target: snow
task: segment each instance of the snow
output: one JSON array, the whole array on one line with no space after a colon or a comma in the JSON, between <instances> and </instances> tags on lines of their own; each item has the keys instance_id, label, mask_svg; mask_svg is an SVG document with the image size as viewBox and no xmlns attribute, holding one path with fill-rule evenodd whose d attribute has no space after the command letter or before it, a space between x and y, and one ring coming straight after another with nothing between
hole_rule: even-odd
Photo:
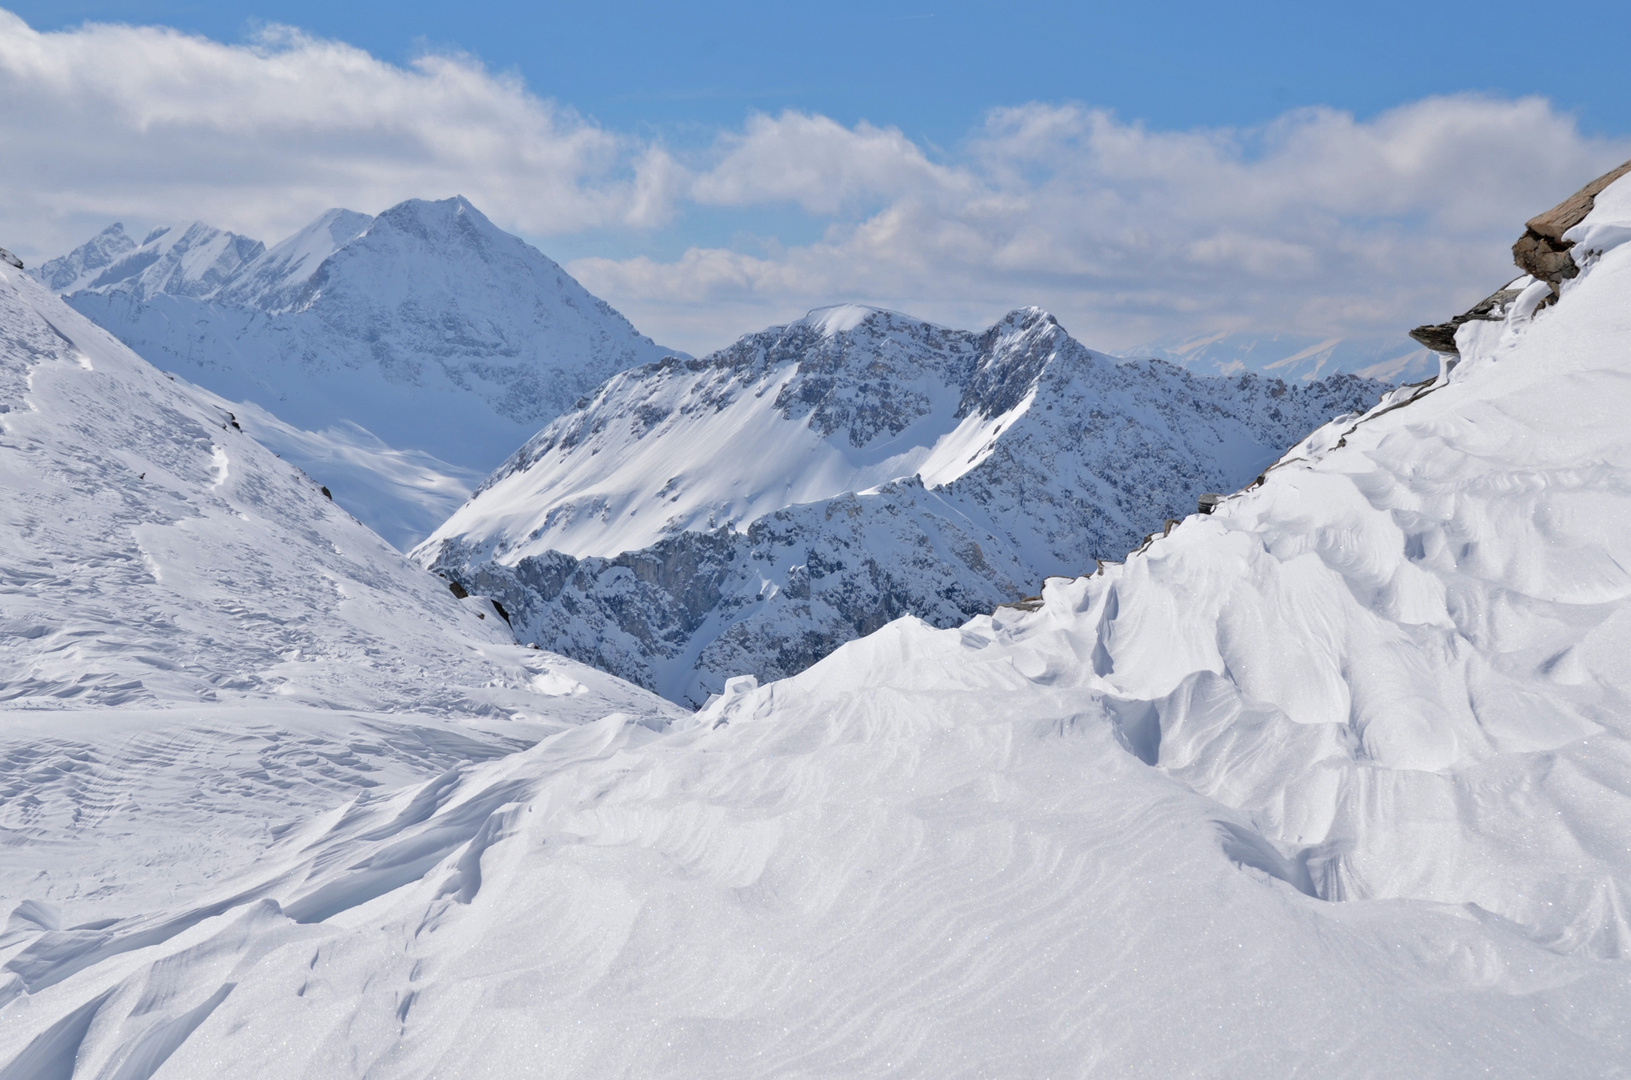
<instances>
[{"instance_id":1,"label":"snow","mask_svg":"<svg viewBox=\"0 0 1631 1080\"><path fill-rule=\"evenodd\" d=\"M200 389L223 410L233 414L245 432L271 451L330 487L334 500L399 550L408 550L446 520L469 496L485 474L454 465L424 452L392 448L358 425L345 423L314 433L287 424L252 402L232 403Z\"/></svg>"},{"instance_id":2,"label":"snow","mask_svg":"<svg viewBox=\"0 0 1631 1080\"><path fill-rule=\"evenodd\" d=\"M883 310L861 305L847 304L812 310L806 317L804 322L823 336L830 337L849 332L855 329L870 316Z\"/></svg>"},{"instance_id":3,"label":"snow","mask_svg":"<svg viewBox=\"0 0 1631 1080\"><path fill-rule=\"evenodd\" d=\"M459 708L393 716L240 692L228 703L179 696L155 714L58 703L33 690L0 721L0 813L8 830L0 890L11 914L0 939L0 1073L6 1076L1165 1076L1619 1076L1631 1058L1631 712L1631 433L1631 243L1604 248L1551 306L1461 331L1461 362L1444 376L1313 434L1258 484L1090 577L1051 581L1036 611L1007 608L947 630L902 618L784 682L734 681L710 707L670 725L635 705L607 710L611 679L546 663L598 691L545 699L572 716L532 727ZM65 583L32 608L17 597L56 561L86 576L140 574L117 514L212 524L297 565L354 566L345 588L383 590L404 601L334 691L388 693L393 678L477 688L472 610L420 593L387 548L345 564L321 551L366 537L276 460L221 430L207 409L8 277L1 283L7 485L55 511L2 545L5 617L46 631L5 637L6 654L46 655L105 602ZM163 499L95 481L136 453L166 459ZM199 663L231 672L261 618L221 625ZM128 603L97 640L114 656L143 632ZM233 458L223 495L202 493L211 442ZM274 496L298 526L234 518L265 512ZM418 646L424 674L379 675ZM95 362L82 369L45 317ZM313 630L312 647L332 648L344 631Z\"/></svg>"}]
</instances>

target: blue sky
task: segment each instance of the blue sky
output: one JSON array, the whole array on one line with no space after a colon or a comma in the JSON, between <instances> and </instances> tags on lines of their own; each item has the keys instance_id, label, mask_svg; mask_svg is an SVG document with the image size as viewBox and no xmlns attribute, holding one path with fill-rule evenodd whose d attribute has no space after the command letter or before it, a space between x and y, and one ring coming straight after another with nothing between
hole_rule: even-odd
<instances>
[{"instance_id":1,"label":"blue sky","mask_svg":"<svg viewBox=\"0 0 1631 1080\"><path fill-rule=\"evenodd\" d=\"M535 242L662 341L695 351L819 303L853 299L971 326L1026 302L1047 305L1074 331L1109 346L1227 330L1332 335L1387 333L1495 286L1515 226L1631 150L1631 75L1611 46L1631 41L1631 5L1405 4L647 4L35 2L15 2L0 53L0 144L16 167L0 181L2 240L36 257L56 253L116 218L135 227L195 216L273 241L332 204L375 212L401 197L467 194L496 221ZM182 31L112 31L107 23Z\"/></svg>"},{"instance_id":2,"label":"blue sky","mask_svg":"<svg viewBox=\"0 0 1631 1080\"><path fill-rule=\"evenodd\" d=\"M1366 115L1429 95L1464 91L1547 96L1591 133L1631 131L1631 64L1590 59L1599 41L1631 42L1631 3L1584 3L1553 7L1531 3L1173 3L873 2L676 4L606 0L596 3L325 2L132 0L14 0L9 7L39 29L60 29L88 21L159 23L234 42L265 21L295 25L399 63L426 49L466 49L495 69L518 72L541 95L558 98L618 129L655 126L670 136L739 122L747 110L809 109L848 124L868 119L938 144L956 143L987 108L1033 101L1082 100L1161 127L1254 125L1298 105L1326 105ZM1583 32L1585 55L1575 60L1568 40Z\"/></svg>"}]
</instances>

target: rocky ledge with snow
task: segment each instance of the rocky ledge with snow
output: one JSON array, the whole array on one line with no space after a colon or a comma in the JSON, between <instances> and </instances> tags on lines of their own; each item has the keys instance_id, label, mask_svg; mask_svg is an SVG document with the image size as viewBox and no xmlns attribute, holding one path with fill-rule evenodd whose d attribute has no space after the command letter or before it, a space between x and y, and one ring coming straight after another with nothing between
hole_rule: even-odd
<instances>
[{"instance_id":1,"label":"rocky ledge with snow","mask_svg":"<svg viewBox=\"0 0 1631 1080\"><path fill-rule=\"evenodd\" d=\"M1130 550L1152 529L1192 511L1201 492L1239 489L1315 426L1373 404L1387 385L1349 375L1295 385L1258 375L1200 378L1159 360L1121 362L1083 347L1040 309L1017 310L983 333L958 332L887 311L852 306L819 310L797 323L756 333L703 360L670 359L620 374L532 439L414 553L421 563L503 606L521 639L578 658L684 703L699 705L734 675L779 678L802 670L841 644L908 613L945 627L1034 593L1048 575L1071 575Z\"/></svg>"}]
</instances>

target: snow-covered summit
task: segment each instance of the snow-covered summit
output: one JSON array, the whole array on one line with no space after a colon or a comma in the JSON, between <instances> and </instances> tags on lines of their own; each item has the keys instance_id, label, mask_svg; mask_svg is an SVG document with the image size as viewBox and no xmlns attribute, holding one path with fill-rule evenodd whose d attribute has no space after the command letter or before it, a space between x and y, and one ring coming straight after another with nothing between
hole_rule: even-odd
<instances>
[{"instance_id":1,"label":"snow-covered summit","mask_svg":"<svg viewBox=\"0 0 1631 1080\"><path fill-rule=\"evenodd\" d=\"M201 225L158 231L85 282L83 273L69 281L67 301L152 362L233 401L250 401L307 435L358 426L396 451L417 452L459 469L490 470L545 423L616 371L668 355L536 249L499 229L461 196L439 201L408 200L375 217L334 209L274 247ZM423 507L386 481L353 497L345 475L331 485L340 501L364 514L381 505L385 517L418 520L416 540L451 509L431 490ZM326 482L323 457L300 458L302 439L286 439L276 446ZM51 272L53 283L101 256L80 248Z\"/></svg>"},{"instance_id":2,"label":"snow-covered summit","mask_svg":"<svg viewBox=\"0 0 1631 1080\"><path fill-rule=\"evenodd\" d=\"M802 320L751 335L702 360L670 360L621 373L533 438L414 553L421 562L505 602L523 639L584 659L680 700L698 704L735 674L777 677L799 670L837 645L906 612L946 626L1033 592L1047 574L1076 574L1100 557L1118 557L1166 519L1191 511L1199 494L1241 487L1296 440L1335 414L1366 408L1386 387L1350 376L1296 386L1258 376L1204 379L1158 361L1119 362L1077 344L1045 310L1021 308L982 333L952 330L889 311L853 306L817 310Z\"/></svg>"}]
</instances>

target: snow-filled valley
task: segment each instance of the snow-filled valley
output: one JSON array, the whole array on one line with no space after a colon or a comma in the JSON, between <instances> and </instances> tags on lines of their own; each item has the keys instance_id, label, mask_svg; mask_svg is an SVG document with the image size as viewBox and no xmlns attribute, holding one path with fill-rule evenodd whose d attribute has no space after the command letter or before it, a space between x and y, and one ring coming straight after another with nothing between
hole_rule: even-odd
<instances>
[{"instance_id":1,"label":"snow-filled valley","mask_svg":"<svg viewBox=\"0 0 1631 1080\"><path fill-rule=\"evenodd\" d=\"M1082 346L1039 308L1014 311L982 334L947 329L896 313L852 305L820 310L788 326L770 328L700 360L671 359L621 373L527 443L413 554L422 564L505 607L521 640L572 656L689 705L700 705L735 675L767 680L797 673L838 646L907 613L945 628L1031 595L1050 574L1072 576L1136 546L1145 534L1194 510L1199 495L1243 487L1306 433L1338 414L1368 409L1389 385L1350 376L1294 383L1251 375L1197 377L1157 360L1120 362Z\"/></svg>"},{"instance_id":2,"label":"snow-filled valley","mask_svg":"<svg viewBox=\"0 0 1631 1080\"><path fill-rule=\"evenodd\" d=\"M404 549L424 537L468 495L469 486L576 399L619 370L669 355L537 250L499 229L462 197L437 201L409 200L376 216L334 209L274 247L202 224L156 230L139 245L116 224L70 254L36 268L33 275L150 361L244 407L255 435L333 490L339 502Z\"/></svg>"},{"instance_id":3,"label":"snow-filled valley","mask_svg":"<svg viewBox=\"0 0 1631 1080\"><path fill-rule=\"evenodd\" d=\"M0 266L0 853L0 1080L72 1078L507 1076L1627 1076L1631 1064L1631 282L1631 176L1606 187L1558 243L1572 274L1516 282L1494 317L1462 323L1438 377L1312 430L1249 485L1085 576L1053 577L1037 602L943 628L901 617L780 682L733 681L696 713L567 658L514 644L490 600L456 595L325 498L315 482L250 438L220 399L160 373L31 279ZM796 505L839 507L877 491L914 514L1002 456L1005 436L1065 401L1035 377L1144 405L1151 432L1186 375L1073 353L1041 317L1005 321L1015 364L981 364L953 335L897 350L935 328L843 310L813 319L812 335L889 327L872 359L899 362L881 391L853 394L838 369L800 383L774 365L668 362L648 409L596 411L652 373L623 375L530 443L485 491L541 480L538 461L673 484L664 513L489 517L491 553L537 543L581 561L671 542L693 523L775 520L792 501L748 484L721 492L658 461L634 468L626 438L583 460L571 452L634 422L658 431L693 401L728 441L787 410L843 438L793 446L810 461ZM1246 461L1253 422L1234 416L1205 429L1215 458ZM961 363L981 405L965 410L934 372ZM1008 527L1014 504L993 503L981 525Z\"/></svg>"}]
</instances>

